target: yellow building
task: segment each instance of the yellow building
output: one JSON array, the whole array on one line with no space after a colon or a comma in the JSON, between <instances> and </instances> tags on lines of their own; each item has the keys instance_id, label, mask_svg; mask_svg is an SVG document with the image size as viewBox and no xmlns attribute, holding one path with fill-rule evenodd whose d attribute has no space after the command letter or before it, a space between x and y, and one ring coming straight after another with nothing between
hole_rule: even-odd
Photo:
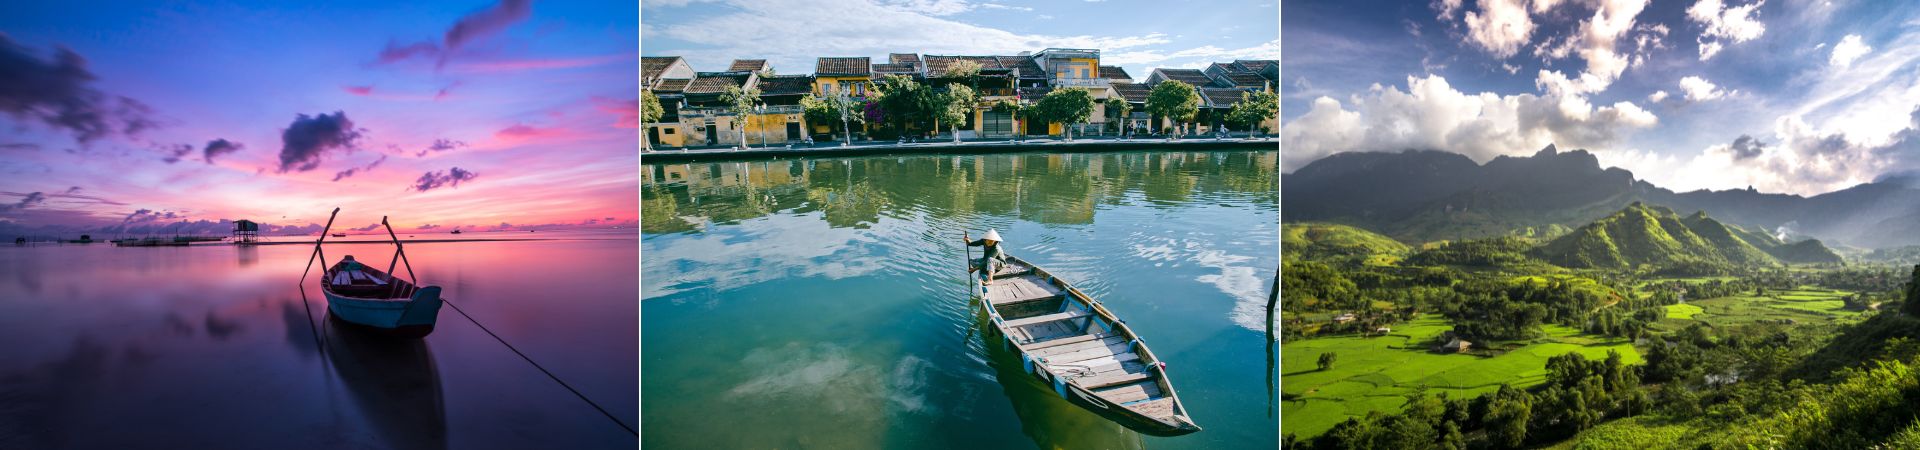
<instances>
[{"instance_id":1,"label":"yellow building","mask_svg":"<svg viewBox=\"0 0 1920 450\"><path fill-rule=\"evenodd\" d=\"M819 57L817 61L814 76L814 95L823 97L832 96L842 92L853 97L865 97L871 88L871 73L870 57Z\"/></svg>"}]
</instances>

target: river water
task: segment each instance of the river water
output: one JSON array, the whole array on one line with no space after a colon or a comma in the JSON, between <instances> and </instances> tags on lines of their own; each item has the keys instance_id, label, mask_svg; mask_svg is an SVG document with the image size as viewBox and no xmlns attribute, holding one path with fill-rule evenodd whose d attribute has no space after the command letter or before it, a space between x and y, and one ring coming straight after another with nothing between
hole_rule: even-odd
<instances>
[{"instance_id":1,"label":"river water","mask_svg":"<svg viewBox=\"0 0 1920 450\"><path fill-rule=\"evenodd\" d=\"M1277 436L1265 307L1278 265L1277 152L1231 151L877 157L642 165L642 445L649 448L1276 448ZM1146 437L1064 402L1046 387L1020 376L1018 362L983 344L984 323L967 299L960 231L978 235L998 228L1011 252L1075 283L1129 322L1164 360L1183 402L1204 432L1172 438Z\"/></svg>"},{"instance_id":2,"label":"river water","mask_svg":"<svg viewBox=\"0 0 1920 450\"><path fill-rule=\"evenodd\" d=\"M631 448L634 437L447 307L441 310L436 331L419 341L396 341L325 319L325 303L313 278L299 282L311 245L214 246L127 248L92 244L0 247L0 448L398 448ZM445 287L444 296L628 424L636 423L635 235L631 229L605 232L542 232L539 241L407 243L407 253L420 283ZM373 243L327 244L327 256L386 262L393 246ZM523 237L531 233L472 233L458 236L469 239Z\"/></svg>"}]
</instances>

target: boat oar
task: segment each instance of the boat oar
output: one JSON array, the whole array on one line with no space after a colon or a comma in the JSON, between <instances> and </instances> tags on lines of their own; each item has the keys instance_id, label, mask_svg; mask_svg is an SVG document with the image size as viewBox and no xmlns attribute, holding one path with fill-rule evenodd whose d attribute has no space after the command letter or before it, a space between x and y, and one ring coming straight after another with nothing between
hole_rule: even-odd
<instances>
[{"instance_id":1,"label":"boat oar","mask_svg":"<svg viewBox=\"0 0 1920 450\"><path fill-rule=\"evenodd\" d=\"M320 251L321 245L328 234L330 230L331 225L339 212L340 208L336 207L330 215L329 219L316 243L314 251L310 256L310 259L305 270L303 270L303 275L301 280L302 284L310 272L312 266Z\"/></svg>"}]
</instances>

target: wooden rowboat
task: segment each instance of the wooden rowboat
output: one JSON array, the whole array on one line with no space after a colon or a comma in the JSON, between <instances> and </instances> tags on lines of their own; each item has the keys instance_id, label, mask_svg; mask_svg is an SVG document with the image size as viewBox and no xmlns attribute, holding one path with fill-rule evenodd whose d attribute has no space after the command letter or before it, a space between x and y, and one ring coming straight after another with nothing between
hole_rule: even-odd
<instances>
[{"instance_id":1,"label":"wooden rowboat","mask_svg":"<svg viewBox=\"0 0 1920 450\"><path fill-rule=\"evenodd\" d=\"M350 323L361 325L398 336L415 338L427 336L433 330L441 304L441 287L418 285L402 245L383 216L380 224L386 227L396 251L387 270L382 271L356 261L349 255L331 266L326 266L322 244L339 210L335 208L316 244L307 270L316 259L325 267L320 282L331 315ZM403 280L390 274L400 263L405 263L410 278Z\"/></svg>"},{"instance_id":2,"label":"wooden rowboat","mask_svg":"<svg viewBox=\"0 0 1920 450\"><path fill-rule=\"evenodd\" d=\"M408 281L352 261L349 256L324 272L321 289L327 300L330 314L348 322L371 327L406 337L422 337L431 333L437 320L437 313L441 306L441 288L437 286L420 287ZM356 271L348 265L358 266Z\"/></svg>"},{"instance_id":3,"label":"wooden rowboat","mask_svg":"<svg viewBox=\"0 0 1920 450\"><path fill-rule=\"evenodd\" d=\"M1025 373L1052 387L1065 400L1136 431L1153 436L1180 436L1202 430L1192 421L1171 384L1164 362L1155 356L1137 334L1098 301L1078 291L1068 283L1023 260L1008 255L1006 267L992 275L992 285L971 284L991 322L1004 340L1002 344L1019 355Z\"/></svg>"}]
</instances>

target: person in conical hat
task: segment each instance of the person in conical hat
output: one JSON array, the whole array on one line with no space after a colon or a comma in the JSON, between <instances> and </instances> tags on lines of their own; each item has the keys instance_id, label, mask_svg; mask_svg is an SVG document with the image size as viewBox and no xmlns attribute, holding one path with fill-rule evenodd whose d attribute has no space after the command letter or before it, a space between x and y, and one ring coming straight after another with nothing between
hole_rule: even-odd
<instances>
[{"instance_id":1,"label":"person in conical hat","mask_svg":"<svg viewBox=\"0 0 1920 450\"><path fill-rule=\"evenodd\" d=\"M990 285L992 280L991 274L996 273L1004 267L1006 257L1000 246L1002 239L996 229L990 229L982 239L973 240L963 233L963 239L969 247L977 246L984 248L982 257L972 262L969 273L980 271L983 285Z\"/></svg>"}]
</instances>

